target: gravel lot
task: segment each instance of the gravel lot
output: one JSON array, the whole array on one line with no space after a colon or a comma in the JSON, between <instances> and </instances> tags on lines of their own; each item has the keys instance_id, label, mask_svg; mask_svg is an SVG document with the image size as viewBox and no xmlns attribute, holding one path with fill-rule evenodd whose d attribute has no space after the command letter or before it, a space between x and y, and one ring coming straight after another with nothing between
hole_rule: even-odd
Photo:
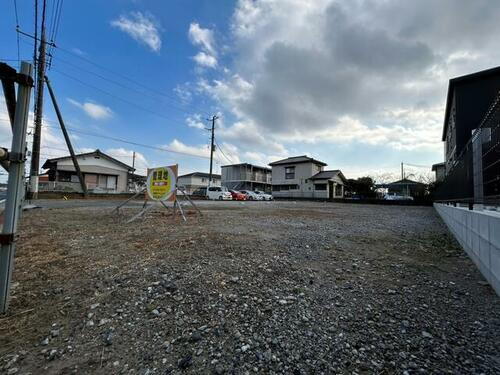
<instances>
[{"instance_id":1,"label":"gravel lot","mask_svg":"<svg viewBox=\"0 0 500 375\"><path fill-rule=\"evenodd\" d=\"M10 314L0 317L0 372L11 374L58 374L81 373L104 374L175 374L179 373L250 374L348 374L500 373L500 301L450 235L432 208L302 202L244 203L233 202L202 204L204 216L189 215L187 224L174 219L163 209L152 210L144 220L124 224L139 208L127 208L121 216L112 215L106 203L78 207L71 201L62 206L25 212L20 231Z\"/></svg>"}]
</instances>

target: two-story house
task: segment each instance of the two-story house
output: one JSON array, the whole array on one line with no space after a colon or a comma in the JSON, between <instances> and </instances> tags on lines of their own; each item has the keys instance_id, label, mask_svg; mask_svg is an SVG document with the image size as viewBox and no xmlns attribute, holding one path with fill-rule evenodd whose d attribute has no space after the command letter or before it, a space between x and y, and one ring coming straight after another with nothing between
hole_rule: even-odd
<instances>
[{"instance_id":1,"label":"two-story house","mask_svg":"<svg viewBox=\"0 0 500 375\"><path fill-rule=\"evenodd\" d=\"M202 172L195 172L187 174L177 177L177 185L184 187L186 194L192 194L196 190L203 187L207 187L209 184L209 174ZM212 180L209 186L221 186L221 175L212 174Z\"/></svg>"},{"instance_id":2,"label":"two-story house","mask_svg":"<svg viewBox=\"0 0 500 375\"><path fill-rule=\"evenodd\" d=\"M451 79L449 83L443 129L442 140L444 143L445 169L446 175L452 169L456 161L470 140L474 129L478 127L485 114L496 97L500 89L500 67L494 68L459 77Z\"/></svg>"},{"instance_id":3,"label":"two-story house","mask_svg":"<svg viewBox=\"0 0 500 375\"><path fill-rule=\"evenodd\" d=\"M275 198L299 198L324 199L343 198L346 181L345 177L340 170L323 170L327 164L304 155L289 158L273 162L269 164L272 168L272 193Z\"/></svg>"},{"instance_id":4,"label":"two-story house","mask_svg":"<svg viewBox=\"0 0 500 375\"><path fill-rule=\"evenodd\" d=\"M271 168L263 167L247 163L236 164L221 166L221 173L222 185L229 189L240 190L249 190L251 191L258 190L266 192L271 192Z\"/></svg>"}]
</instances>

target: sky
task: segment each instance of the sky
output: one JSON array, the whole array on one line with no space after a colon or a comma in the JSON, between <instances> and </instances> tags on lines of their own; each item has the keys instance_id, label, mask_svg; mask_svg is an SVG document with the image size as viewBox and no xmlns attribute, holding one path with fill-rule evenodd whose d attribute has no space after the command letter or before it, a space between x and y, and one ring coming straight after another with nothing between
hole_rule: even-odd
<instances>
[{"instance_id":1,"label":"sky","mask_svg":"<svg viewBox=\"0 0 500 375\"><path fill-rule=\"evenodd\" d=\"M415 174L429 172L432 164L443 161L442 129L448 79L499 65L500 50L495 40L500 30L500 3L496 0L418 0L247 0L231 1L195 0L87 0L83 2L63 1L58 27L53 16L58 0L47 0L47 26L49 38L56 41L48 74L77 152L99 149L129 164L135 150L137 173L144 173L147 167L179 164L180 174L209 170L210 117L217 115L214 171L219 173L221 165L243 162L261 165L290 156L307 155L326 162L329 169L341 169L346 177L398 175L401 162L420 166L407 168ZM16 24L25 33L34 34L34 1L10 0L2 3L0 15L0 59L17 68L19 59L31 61L33 56L33 38L16 34ZM66 155L67 151L49 97L45 94L41 164L48 158ZM0 143L10 148L10 132L4 101L0 98Z\"/></svg>"}]
</instances>

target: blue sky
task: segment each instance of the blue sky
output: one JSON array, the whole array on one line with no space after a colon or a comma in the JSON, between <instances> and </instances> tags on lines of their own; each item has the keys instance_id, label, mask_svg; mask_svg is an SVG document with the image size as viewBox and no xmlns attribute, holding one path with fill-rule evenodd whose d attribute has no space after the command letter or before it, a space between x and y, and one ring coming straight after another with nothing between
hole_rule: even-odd
<instances>
[{"instance_id":1,"label":"blue sky","mask_svg":"<svg viewBox=\"0 0 500 375\"><path fill-rule=\"evenodd\" d=\"M208 116L218 113L216 168L231 161L264 164L282 157L305 154L324 160L331 169L342 169L346 177L397 175L400 161L427 166L442 161L441 131L448 78L495 66L499 58L494 38L500 6L495 1L459 2L448 0L436 4L431 1L412 2L363 0L353 1L241 0L237 1L181 0L164 1L90 0L83 2L64 2L52 65L48 72L77 150L86 151L98 148L130 164L132 151L137 151L139 172L144 172L145 167L179 163L181 173L208 170ZM18 59L14 1L6 1L0 16L0 59ZM65 149L47 94L45 103L46 126L42 135L42 158L64 155ZM19 27L25 32L33 34L33 1L18 0ZM20 59L32 60L33 40L20 36ZM98 134L179 152L165 152L84 134ZM6 145L10 139L3 103L0 112L0 139ZM48 0L48 23L50 27L54 0ZM416 168L413 173L427 173L428 169Z\"/></svg>"}]
</instances>

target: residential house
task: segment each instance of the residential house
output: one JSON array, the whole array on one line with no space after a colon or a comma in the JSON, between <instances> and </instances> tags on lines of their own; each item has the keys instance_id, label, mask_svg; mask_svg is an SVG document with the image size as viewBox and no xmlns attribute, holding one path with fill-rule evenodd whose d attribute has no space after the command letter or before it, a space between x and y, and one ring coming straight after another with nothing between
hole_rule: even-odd
<instances>
[{"instance_id":1,"label":"residential house","mask_svg":"<svg viewBox=\"0 0 500 375\"><path fill-rule=\"evenodd\" d=\"M438 182L443 181L445 177L446 171L446 163L442 162L443 163L437 163L432 165L432 171L435 172L435 181Z\"/></svg>"},{"instance_id":2,"label":"residential house","mask_svg":"<svg viewBox=\"0 0 500 375\"><path fill-rule=\"evenodd\" d=\"M177 185L184 187L186 194L191 195L193 192L202 187L207 187L209 184L209 173L199 172L195 172L187 174L177 177ZM212 180L209 186L221 186L221 176L216 174L212 174Z\"/></svg>"},{"instance_id":3,"label":"residential house","mask_svg":"<svg viewBox=\"0 0 500 375\"><path fill-rule=\"evenodd\" d=\"M229 189L240 190L248 190L252 191L257 190L268 192L271 192L271 168L258 166L247 163L236 164L221 166L221 171L222 185Z\"/></svg>"},{"instance_id":4,"label":"residential house","mask_svg":"<svg viewBox=\"0 0 500 375\"><path fill-rule=\"evenodd\" d=\"M388 190L388 195L410 196L416 198L425 196L427 186L426 184L411 180L406 178L390 183L384 185Z\"/></svg>"},{"instance_id":5,"label":"residential house","mask_svg":"<svg viewBox=\"0 0 500 375\"><path fill-rule=\"evenodd\" d=\"M135 169L128 165L106 154L99 150L87 153L77 154L76 158L84 178L87 189L91 192L102 193L124 193L129 192L130 177L133 173ZM71 156L65 156L57 158L47 159L43 165L42 168L47 170L48 178L39 180L39 191L57 191L82 192L81 187Z\"/></svg>"},{"instance_id":6,"label":"residential house","mask_svg":"<svg viewBox=\"0 0 500 375\"><path fill-rule=\"evenodd\" d=\"M275 198L300 198L323 199L344 198L344 190L347 182L344 176L340 170L323 170L327 164L304 155L302 156L290 157L285 159L273 162L269 164L272 168L272 193Z\"/></svg>"},{"instance_id":7,"label":"residential house","mask_svg":"<svg viewBox=\"0 0 500 375\"><path fill-rule=\"evenodd\" d=\"M471 138L474 129L478 127L498 93L500 89L500 67L499 67L451 79L449 83L442 138L444 142L445 164L445 171L447 175L455 164L457 159L460 155Z\"/></svg>"}]
</instances>

